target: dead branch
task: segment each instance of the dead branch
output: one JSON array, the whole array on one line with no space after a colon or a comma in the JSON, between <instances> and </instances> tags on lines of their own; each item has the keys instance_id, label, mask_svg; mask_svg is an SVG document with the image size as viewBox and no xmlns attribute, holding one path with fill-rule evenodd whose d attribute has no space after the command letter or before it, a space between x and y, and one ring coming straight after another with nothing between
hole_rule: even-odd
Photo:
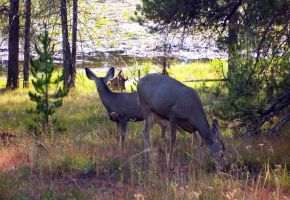
<instances>
[{"instance_id":1,"label":"dead branch","mask_svg":"<svg viewBox=\"0 0 290 200\"><path fill-rule=\"evenodd\" d=\"M222 81L226 81L229 79L224 79L226 78L222 79L197 79L185 80L181 82L215 82Z\"/></svg>"},{"instance_id":2,"label":"dead branch","mask_svg":"<svg viewBox=\"0 0 290 200\"><path fill-rule=\"evenodd\" d=\"M280 133L282 128L290 121L290 113L289 113L281 119L275 126L268 131L268 134L279 133Z\"/></svg>"},{"instance_id":3,"label":"dead branch","mask_svg":"<svg viewBox=\"0 0 290 200\"><path fill-rule=\"evenodd\" d=\"M261 114L261 119L257 125L253 128L247 131L247 134L256 134L260 132L261 132L261 128L265 123L269 121L274 117L279 115L286 109L289 109L290 103L290 86L283 94L276 98L275 99L271 106L266 111ZM286 116L282 117L278 123L272 128L267 131L271 133L276 132L282 128L290 119L289 112L286 111Z\"/></svg>"}]
</instances>

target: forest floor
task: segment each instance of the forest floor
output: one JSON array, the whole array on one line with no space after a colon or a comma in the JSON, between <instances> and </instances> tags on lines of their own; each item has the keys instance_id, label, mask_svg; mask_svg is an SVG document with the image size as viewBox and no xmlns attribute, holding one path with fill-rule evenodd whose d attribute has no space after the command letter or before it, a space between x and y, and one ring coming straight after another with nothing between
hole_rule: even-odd
<instances>
[{"instance_id":1,"label":"forest floor","mask_svg":"<svg viewBox=\"0 0 290 200\"><path fill-rule=\"evenodd\" d=\"M6 144L1 140L0 149L0 199L145 199L290 199L290 144L289 127L284 130L282 136L267 136L239 137L239 128L232 129L228 126L234 122L221 121L222 133L222 138L225 143L228 163L228 171L217 173L209 157L205 155L204 167L201 168L196 159L196 148L192 148L190 133L179 133L174 150L174 167L169 170L166 166L166 155L169 138L167 134L166 142L161 139L159 126L154 127L152 134L153 149L150 154L152 159L149 165L144 157L142 129L144 122L130 123L128 127L125 150L121 151L116 142L116 125L110 121L97 93L94 83L86 78L80 70L77 80L77 85L64 100L64 105L57 111L56 115L66 128L65 132L57 133L52 137L45 135L35 140L28 128L32 116L27 111L34 106L27 94L29 89L22 89L0 93L0 132L6 132L16 135ZM170 74L179 80L186 80L194 74L196 78L204 77L221 78L220 62L213 61L206 63L198 63L181 67L176 65L170 69ZM215 101L222 100L223 95L217 95L214 88L223 83L188 83L198 90L204 105L211 106ZM142 68L143 72L149 72L159 70L148 64L147 67ZM127 76L132 76L136 73L134 68L126 70ZM4 87L4 80L0 79L0 88Z\"/></svg>"}]
</instances>

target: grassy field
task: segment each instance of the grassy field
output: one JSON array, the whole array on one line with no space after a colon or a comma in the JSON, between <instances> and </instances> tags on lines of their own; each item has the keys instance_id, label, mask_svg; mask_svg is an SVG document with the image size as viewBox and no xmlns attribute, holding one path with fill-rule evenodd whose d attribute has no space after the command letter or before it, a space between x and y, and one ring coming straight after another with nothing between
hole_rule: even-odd
<instances>
[{"instance_id":1,"label":"grassy field","mask_svg":"<svg viewBox=\"0 0 290 200\"><path fill-rule=\"evenodd\" d=\"M20 89L15 91L0 93L0 131L15 133L17 137L12 139L8 145L0 144L0 199L145 199L289 199L290 193L290 140L289 135L278 137L261 136L237 138L237 130L228 129L229 122L222 122L223 136L227 150L228 170L223 173L216 173L214 166L206 155L205 164L202 169L196 159L196 148L191 146L191 136L187 133L178 133L177 140L174 151L174 169L169 169L165 166L168 138L167 143L162 140L159 127L155 126L152 135L153 148L151 154L151 161L149 165L144 158L142 129L143 122L129 124L126 142L126 148L123 152L117 147L116 138L116 128L114 123L110 121L104 108L101 103L93 82L88 80L80 69L78 74L77 85L64 100L64 105L55 113L63 123L67 130L56 135L52 138L45 136L36 141L27 128L32 116L26 111L35 105L30 102L27 89ZM210 78L222 78L221 66L226 65L218 60L210 62L182 65L175 65L170 68L169 74L179 80ZM206 84L200 83L187 83L197 89L202 98L204 105L211 105L214 101L221 100L226 93L222 83L210 82ZM143 74L161 69L149 63L145 63L141 70ZM129 78L136 74L136 66L123 71ZM0 79L0 88L5 86L5 79ZM221 94L217 95L217 87L221 89ZM127 86L129 92L131 87Z\"/></svg>"}]
</instances>

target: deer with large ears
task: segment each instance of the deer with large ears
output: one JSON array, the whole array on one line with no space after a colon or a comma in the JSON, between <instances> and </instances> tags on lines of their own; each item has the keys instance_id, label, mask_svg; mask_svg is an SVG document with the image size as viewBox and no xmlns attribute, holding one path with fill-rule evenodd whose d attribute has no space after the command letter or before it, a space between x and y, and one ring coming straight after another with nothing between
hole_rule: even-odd
<instances>
[{"instance_id":1,"label":"deer with large ears","mask_svg":"<svg viewBox=\"0 0 290 200\"><path fill-rule=\"evenodd\" d=\"M117 91L121 91L121 92L125 91L125 83L128 79L129 78L125 78L122 74L122 69L121 69L116 77L112 78L107 85L109 85L110 88L116 91L117 89Z\"/></svg>"},{"instance_id":2,"label":"deer with large ears","mask_svg":"<svg viewBox=\"0 0 290 200\"><path fill-rule=\"evenodd\" d=\"M201 137L207 151L217 163L224 165L224 145L220 137L219 128L217 119L213 118L212 126L209 125L199 97L196 91L180 82L166 75L154 74L149 74L141 79L137 86L138 97L145 120L144 135L145 148L151 149L150 134L152 126L152 120L150 120L152 114L155 114L162 119L169 120L169 129L171 138L170 143L170 154L168 161L172 161L174 144L176 139L176 133L177 127L180 127L186 131L193 134L196 130Z\"/></svg>"},{"instance_id":3,"label":"deer with large ears","mask_svg":"<svg viewBox=\"0 0 290 200\"><path fill-rule=\"evenodd\" d=\"M107 85L107 82L114 77L114 67L110 68L105 77L97 77L90 69L86 68L85 69L86 74L89 79L95 81L98 92L102 102L106 109L108 113L111 120L117 123L117 132L118 144L121 138L122 149L123 147L124 149L127 126L128 121L143 121L144 119L141 109L137 99L137 92L128 93L122 92L117 93L110 90ZM156 116L151 119L153 124L157 123L161 126L162 132L162 136L166 135L165 134L166 128L166 123L161 120Z\"/></svg>"}]
</instances>

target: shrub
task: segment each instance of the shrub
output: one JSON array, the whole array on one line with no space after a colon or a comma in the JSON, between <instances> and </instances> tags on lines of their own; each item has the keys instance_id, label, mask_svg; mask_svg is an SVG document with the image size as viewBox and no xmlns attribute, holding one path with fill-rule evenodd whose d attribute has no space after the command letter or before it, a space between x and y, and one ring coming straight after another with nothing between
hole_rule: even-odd
<instances>
[{"instance_id":1,"label":"shrub","mask_svg":"<svg viewBox=\"0 0 290 200\"><path fill-rule=\"evenodd\" d=\"M63 74L59 75L55 78L52 77L55 71L55 67L53 63L53 47L51 44L51 39L48 34L47 30L45 30L44 33L40 34L37 38L38 43L34 46L38 56L37 60L31 59L31 72L34 78L32 81L33 86L35 91L29 91L30 100L36 102L36 108L33 110L36 115L34 119L34 123L30 124L30 128L32 128L36 134L41 133L52 133L53 124L58 132L64 129L61 127L57 118L51 118L56 109L62 105L62 101L63 97L67 95L67 93L60 84L63 80Z\"/></svg>"}]
</instances>

